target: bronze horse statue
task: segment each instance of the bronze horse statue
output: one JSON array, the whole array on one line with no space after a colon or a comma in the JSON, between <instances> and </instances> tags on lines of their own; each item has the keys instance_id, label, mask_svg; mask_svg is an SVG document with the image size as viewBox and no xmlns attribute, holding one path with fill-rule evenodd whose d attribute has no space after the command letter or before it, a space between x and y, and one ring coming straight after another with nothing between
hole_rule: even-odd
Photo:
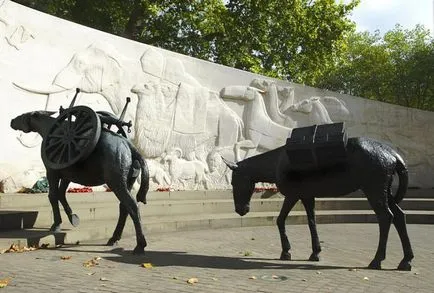
<instances>
[{"instance_id":1,"label":"bronze horse statue","mask_svg":"<svg viewBox=\"0 0 434 293\"><path fill-rule=\"evenodd\" d=\"M73 182L88 186L107 184L119 200L119 217L117 225L112 236L108 241L107 245L112 245L120 240L125 224L127 216L130 215L134 223L137 243L133 253L143 253L146 246L146 241L142 230L138 202L140 201L146 204L146 197L149 187L149 175L146 163L135 147L124 137L102 127L100 136L95 148L86 159L71 166L63 169L57 170L46 167L47 178L49 183L49 190L48 197L53 210L54 222L50 230L56 232L60 231L62 221L59 208L60 201L72 225L77 226L80 219L73 213L65 197L65 193L70 182ZM56 112L42 111L33 111L21 115L11 120L11 127L16 130L20 130L24 132L37 132L45 139L48 131L57 119L50 116ZM141 184L135 200L130 192L139 173L141 173Z\"/></svg>"},{"instance_id":2,"label":"bronze horse statue","mask_svg":"<svg viewBox=\"0 0 434 293\"><path fill-rule=\"evenodd\" d=\"M306 210L312 243L312 253L309 260L318 261L321 248L315 221L315 197L333 197L346 195L357 190L362 190L367 198L378 219L380 231L379 242L376 254L368 267L372 269L381 269L381 263L386 257L386 246L391 222L395 225L403 247L404 256L398 267L399 270L411 270L411 261L414 257L407 231L406 225L405 214L397 204L404 198L408 184L408 174L406 166L401 156L389 146L368 138L353 137L348 139L346 147L346 161L331 167L311 171L295 172L291 169L285 146L248 158L237 163L226 161L227 166L233 171L232 176L233 195L236 212L242 216L249 212L249 205L255 186L255 182L264 182L275 183L279 190L285 197L277 222L281 240L282 251L280 260L291 260L291 255L289 251L291 247L286 234L285 221L289 213L296 203L300 199ZM399 185L396 194L392 195L391 186L394 173L398 173Z\"/></svg>"}]
</instances>

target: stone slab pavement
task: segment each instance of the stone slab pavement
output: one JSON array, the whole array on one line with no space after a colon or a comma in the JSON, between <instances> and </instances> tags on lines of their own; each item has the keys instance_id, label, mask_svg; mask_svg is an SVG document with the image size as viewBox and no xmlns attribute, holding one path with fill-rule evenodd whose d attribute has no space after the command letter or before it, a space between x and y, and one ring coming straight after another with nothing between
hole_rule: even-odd
<instances>
[{"instance_id":1,"label":"stone slab pavement","mask_svg":"<svg viewBox=\"0 0 434 293\"><path fill-rule=\"evenodd\" d=\"M310 238L307 225L288 225L287 230L292 246L293 261L279 261L280 243L276 227L253 227L152 234L147 235L148 247L144 256L132 255L131 251L135 245L135 238L122 239L116 248L103 246L104 240L20 253L7 253L0 255L0 279L9 279L8 287L0 289L0 293L7 292L151 292L306 292L434 292L433 246L434 242L434 225L408 225L415 256L412 272L403 272L394 270L403 256L397 232L392 227L389 239L387 259L383 263L383 271L365 269L376 251L379 227L375 224L324 224L318 226L323 249L319 263L306 261L310 254ZM98 264L87 268L83 264L96 257ZM197 278L198 282L194 284L186 283L189 278ZM143 268L142 263L152 263L152 268Z\"/></svg>"}]
</instances>

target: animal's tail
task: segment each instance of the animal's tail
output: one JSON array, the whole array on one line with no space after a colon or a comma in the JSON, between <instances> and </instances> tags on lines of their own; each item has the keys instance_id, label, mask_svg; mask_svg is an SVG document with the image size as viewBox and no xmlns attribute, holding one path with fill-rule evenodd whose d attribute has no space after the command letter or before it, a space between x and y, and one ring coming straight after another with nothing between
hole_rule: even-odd
<instances>
[{"instance_id":1,"label":"animal's tail","mask_svg":"<svg viewBox=\"0 0 434 293\"><path fill-rule=\"evenodd\" d=\"M394 200L397 204L401 202L405 195L408 187L408 171L404 161L401 156L397 155L395 155L396 161L396 171L398 175L399 181L398 189L394 197Z\"/></svg>"},{"instance_id":2,"label":"animal's tail","mask_svg":"<svg viewBox=\"0 0 434 293\"><path fill-rule=\"evenodd\" d=\"M147 203L146 196L149 189L149 172L148 167L146 162L135 147L132 146L131 148L133 161L134 160L136 160L140 163L141 173L140 187L136 196L136 198L137 202L141 202L145 204Z\"/></svg>"}]
</instances>

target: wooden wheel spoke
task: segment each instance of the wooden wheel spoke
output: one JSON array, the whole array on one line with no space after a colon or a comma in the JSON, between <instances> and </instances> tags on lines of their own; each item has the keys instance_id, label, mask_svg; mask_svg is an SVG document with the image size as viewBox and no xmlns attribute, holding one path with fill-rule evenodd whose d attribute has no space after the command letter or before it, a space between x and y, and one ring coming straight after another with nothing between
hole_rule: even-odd
<instances>
[{"instance_id":1,"label":"wooden wheel spoke","mask_svg":"<svg viewBox=\"0 0 434 293\"><path fill-rule=\"evenodd\" d=\"M59 152L64 146L64 144L60 143L61 144L57 144L55 148L50 152L50 157L54 158L57 157L57 156Z\"/></svg>"},{"instance_id":2,"label":"wooden wheel spoke","mask_svg":"<svg viewBox=\"0 0 434 293\"><path fill-rule=\"evenodd\" d=\"M63 157L65 153L66 144L63 144L59 155L57 158L57 163L61 163Z\"/></svg>"},{"instance_id":3,"label":"wooden wheel spoke","mask_svg":"<svg viewBox=\"0 0 434 293\"><path fill-rule=\"evenodd\" d=\"M89 137L80 135L81 136L74 136L74 140L89 140Z\"/></svg>"},{"instance_id":4,"label":"wooden wheel spoke","mask_svg":"<svg viewBox=\"0 0 434 293\"><path fill-rule=\"evenodd\" d=\"M84 133L92 129L93 127L93 125L87 125L87 126L82 128L78 130L77 129L75 133L79 135Z\"/></svg>"},{"instance_id":5,"label":"wooden wheel spoke","mask_svg":"<svg viewBox=\"0 0 434 293\"><path fill-rule=\"evenodd\" d=\"M67 133L69 133L71 131L72 127L72 114L70 113L68 113L67 117L66 121L67 119L67 125L66 130L67 128Z\"/></svg>"},{"instance_id":6,"label":"wooden wheel spoke","mask_svg":"<svg viewBox=\"0 0 434 293\"><path fill-rule=\"evenodd\" d=\"M53 138L51 139L60 139L64 137L64 135L58 134L49 134L48 137L49 139Z\"/></svg>"},{"instance_id":7,"label":"wooden wheel spoke","mask_svg":"<svg viewBox=\"0 0 434 293\"><path fill-rule=\"evenodd\" d=\"M53 148L54 146L57 150L58 147L62 145L62 142L58 140L56 141L55 142L50 144L51 145L46 146L46 149L47 151Z\"/></svg>"},{"instance_id":8,"label":"wooden wheel spoke","mask_svg":"<svg viewBox=\"0 0 434 293\"><path fill-rule=\"evenodd\" d=\"M79 131L81 128L82 127L86 124L85 123L89 121L88 119L80 118L82 119L77 119L78 121L74 126L74 130Z\"/></svg>"}]
</instances>

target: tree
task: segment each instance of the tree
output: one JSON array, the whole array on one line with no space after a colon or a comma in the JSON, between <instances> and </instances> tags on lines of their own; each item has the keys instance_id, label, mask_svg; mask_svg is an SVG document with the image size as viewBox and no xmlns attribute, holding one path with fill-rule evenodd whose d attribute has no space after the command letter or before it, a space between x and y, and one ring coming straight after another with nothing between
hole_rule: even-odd
<instances>
[{"instance_id":1,"label":"tree","mask_svg":"<svg viewBox=\"0 0 434 293\"><path fill-rule=\"evenodd\" d=\"M309 84L314 84L340 51L345 41L345 35L354 30L354 25L347 17L360 0L353 0L346 4L332 0L196 0L189 1L181 0L107 0L103 2L87 0L43 0L39 1L17 0L18 3L91 27L159 47L240 69L271 76Z\"/></svg>"},{"instance_id":2,"label":"tree","mask_svg":"<svg viewBox=\"0 0 434 293\"><path fill-rule=\"evenodd\" d=\"M382 38L378 32L373 34L366 32L354 33L348 37L347 44L343 48L342 54L336 58L334 63L324 73L315 86L376 100L398 104L409 107L414 107L427 110L434 110L434 43L429 31L419 25L411 30L405 30L398 24L394 29L386 33Z\"/></svg>"}]
</instances>

